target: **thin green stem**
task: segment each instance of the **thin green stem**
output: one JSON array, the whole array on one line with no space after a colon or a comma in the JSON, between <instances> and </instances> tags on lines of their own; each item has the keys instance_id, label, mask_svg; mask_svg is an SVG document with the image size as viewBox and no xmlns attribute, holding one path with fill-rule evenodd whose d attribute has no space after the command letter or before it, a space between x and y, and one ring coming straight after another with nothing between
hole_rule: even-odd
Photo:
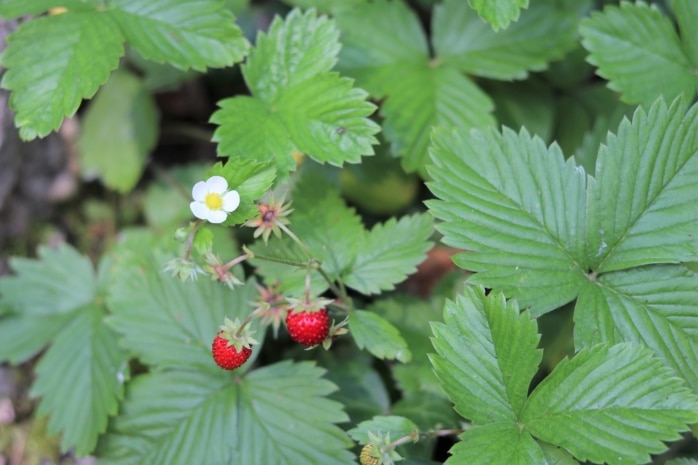
<instances>
[{"instance_id":1,"label":"thin green stem","mask_svg":"<svg viewBox=\"0 0 698 465\"><path fill-rule=\"evenodd\" d=\"M277 222L277 226L290 237L291 237L293 241L297 243L301 249L305 252L309 259L315 259L312 253L308 247L286 226L282 222Z\"/></svg>"},{"instance_id":2,"label":"thin green stem","mask_svg":"<svg viewBox=\"0 0 698 465\"><path fill-rule=\"evenodd\" d=\"M202 220L197 220L191 230L188 237L185 250L184 256L184 260L189 260L193 243L194 238L197 230L202 223Z\"/></svg>"},{"instance_id":3,"label":"thin green stem","mask_svg":"<svg viewBox=\"0 0 698 465\"><path fill-rule=\"evenodd\" d=\"M261 256L257 254L254 254L254 258L266 261L283 264L300 268L309 268L309 262L301 262L290 260L275 257Z\"/></svg>"}]
</instances>

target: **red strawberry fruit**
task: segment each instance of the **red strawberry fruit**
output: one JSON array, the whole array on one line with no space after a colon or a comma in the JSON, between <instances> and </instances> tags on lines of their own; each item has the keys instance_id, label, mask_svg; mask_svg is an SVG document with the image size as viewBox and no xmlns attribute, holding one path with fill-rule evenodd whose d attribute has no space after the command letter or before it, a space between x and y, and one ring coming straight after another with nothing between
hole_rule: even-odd
<instances>
[{"instance_id":1,"label":"red strawberry fruit","mask_svg":"<svg viewBox=\"0 0 698 465\"><path fill-rule=\"evenodd\" d=\"M233 370L240 367L252 354L252 349L250 346L257 343L250 335L248 331L239 331L240 324L237 320L233 322L226 318L225 323L214 339L211 345L211 350L213 357L217 365L225 370Z\"/></svg>"},{"instance_id":2,"label":"red strawberry fruit","mask_svg":"<svg viewBox=\"0 0 698 465\"><path fill-rule=\"evenodd\" d=\"M289 310L286 317L286 322L289 333L293 340L305 346L313 346L322 343L328 335L330 327L330 320L327 309L321 308L317 311L294 311L294 309Z\"/></svg>"}]
</instances>

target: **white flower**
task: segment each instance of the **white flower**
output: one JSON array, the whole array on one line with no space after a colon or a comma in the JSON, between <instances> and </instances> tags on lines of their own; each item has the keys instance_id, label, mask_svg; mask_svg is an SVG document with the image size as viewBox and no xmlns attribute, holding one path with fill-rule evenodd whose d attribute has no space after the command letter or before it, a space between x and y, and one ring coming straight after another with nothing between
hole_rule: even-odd
<instances>
[{"instance_id":1,"label":"white flower","mask_svg":"<svg viewBox=\"0 0 698 465\"><path fill-rule=\"evenodd\" d=\"M225 221L228 214L237 209L240 203L240 198L239 193L235 190L228 191L228 184L225 178L218 176L213 176L205 181L197 182L192 189L192 194L194 201L190 203L190 207L193 214L200 219L206 220L212 223L221 223Z\"/></svg>"}]
</instances>

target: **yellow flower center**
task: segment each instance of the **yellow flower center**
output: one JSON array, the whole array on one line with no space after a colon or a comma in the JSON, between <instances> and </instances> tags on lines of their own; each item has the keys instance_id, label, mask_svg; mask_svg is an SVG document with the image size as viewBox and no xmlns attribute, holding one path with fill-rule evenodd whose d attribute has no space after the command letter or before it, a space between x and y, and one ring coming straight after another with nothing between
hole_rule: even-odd
<instances>
[{"instance_id":1,"label":"yellow flower center","mask_svg":"<svg viewBox=\"0 0 698 465\"><path fill-rule=\"evenodd\" d=\"M223 205L223 199L220 194L216 193L210 193L206 195L204 202L210 210L220 210Z\"/></svg>"}]
</instances>

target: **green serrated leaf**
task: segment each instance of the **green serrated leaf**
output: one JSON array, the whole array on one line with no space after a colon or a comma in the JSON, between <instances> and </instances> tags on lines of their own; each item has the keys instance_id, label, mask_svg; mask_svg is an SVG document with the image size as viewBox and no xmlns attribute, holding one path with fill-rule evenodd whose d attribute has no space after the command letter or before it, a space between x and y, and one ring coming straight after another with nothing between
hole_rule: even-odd
<instances>
[{"instance_id":1,"label":"green serrated leaf","mask_svg":"<svg viewBox=\"0 0 698 465\"><path fill-rule=\"evenodd\" d=\"M98 0L3 0L0 4L0 17L7 20L18 18L27 15L37 15L53 8L65 8L71 11L87 11L96 9L99 4Z\"/></svg>"},{"instance_id":2,"label":"green serrated leaf","mask_svg":"<svg viewBox=\"0 0 698 465\"><path fill-rule=\"evenodd\" d=\"M575 342L578 348L585 347L602 342L614 343L628 341L647 346L681 377L685 379L694 392L698 392L698 374L695 369L698 364L698 314L695 309L698 298L698 276L681 266L667 265L637 268L600 275L597 283L589 283L579 296L575 310Z\"/></svg>"},{"instance_id":3,"label":"green serrated leaf","mask_svg":"<svg viewBox=\"0 0 698 465\"><path fill-rule=\"evenodd\" d=\"M357 346L361 349L366 349L377 358L384 359L396 359L401 362L406 363L410 361L411 355L406 343L396 328L386 320L377 314L367 311L357 310L352 312L349 321L349 329Z\"/></svg>"},{"instance_id":4,"label":"green serrated leaf","mask_svg":"<svg viewBox=\"0 0 698 465\"><path fill-rule=\"evenodd\" d=\"M496 422L515 422L523 410L527 396L528 388L542 358L542 351L536 349L539 341L535 322L526 311L520 314L515 301L506 302L501 294L485 296L483 288L469 287L456 302L447 301L444 311L444 322L431 324L434 335L432 342L438 354L430 357L441 386L455 405L456 411L476 424L484 424Z\"/></svg>"},{"instance_id":5,"label":"green serrated leaf","mask_svg":"<svg viewBox=\"0 0 698 465\"><path fill-rule=\"evenodd\" d=\"M694 260L698 255L698 235L695 228L698 223L698 210L690 206L698 203L698 190L694 188L698 181L698 106L694 106L686 113L685 101L678 99L668 107L660 98L647 112L640 108L635 112L632 122L625 120L620 125L617 136L610 134L606 144L600 148L596 169L596 182L589 183L588 210L587 254L591 259L588 267L600 273L653 263L671 263Z\"/></svg>"},{"instance_id":6,"label":"green serrated leaf","mask_svg":"<svg viewBox=\"0 0 698 465\"><path fill-rule=\"evenodd\" d=\"M588 61L598 67L597 73L610 81L608 85L612 89L622 93L622 98L625 102L649 105L661 94L669 101L682 94L689 100L694 96L698 87L698 78L670 19L662 14L658 9L641 2L633 3L621 2L620 6L608 6L601 12L592 13L591 17L581 22L580 27L583 45L590 53Z\"/></svg>"},{"instance_id":7,"label":"green serrated leaf","mask_svg":"<svg viewBox=\"0 0 698 465\"><path fill-rule=\"evenodd\" d=\"M698 400L668 368L664 367L659 359L653 358L649 349L629 344L619 344L614 346L600 345L579 351L573 359L562 361L544 381L539 384L531 395L521 419L527 429L540 439L567 449L579 460L612 464L632 464L649 462L651 453L660 453L667 449L661 441L678 440L680 431L688 430L686 424L698 421Z\"/></svg>"},{"instance_id":8,"label":"green serrated leaf","mask_svg":"<svg viewBox=\"0 0 698 465\"><path fill-rule=\"evenodd\" d=\"M259 32L254 51L242 67L244 78L254 96L271 104L288 88L295 86L315 77L329 72L337 61L336 57L341 47L338 41L339 33L333 21L324 16L319 17L313 12L303 13L295 8L284 20L276 16L267 33Z\"/></svg>"},{"instance_id":9,"label":"green serrated leaf","mask_svg":"<svg viewBox=\"0 0 698 465\"><path fill-rule=\"evenodd\" d=\"M143 57L158 62L166 62L181 69L192 68L203 72L207 67L226 67L242 60L249 48L249 44L235 23L235 16L218 0L153 0L146 2L135 0L111 0L107 11L119 25L130 45L136 49Z\"/></svg>"},{"instance_id":10,"label":"green serrated leaf","mask_svg":"<svg viewBox=\"0 0 698 465\"><path fill-rule=\"evenodd\" d=\"M229 190L236 190L240 196L240 205L234 212L230 213L223 224L230 226L242 223L258 214L258 209L255 202L263 196L265 192L271 188L276 174L274 167L270 162L259 163L249 159L230 158L225 164L219 162L207 172L208 177L216 175L224 177L227 181Z\"/></svg>"},{"instance_id":11,"label":"green serrated leaf","mask_svg":"<svg viewBox=\"0 0 698 465\"><path fill-rule=\"evenodd\" d=\"M50 415L48 426L50 433L61 433L61 450L68 450L73 447L77 456L86 456L95 449L99 435L106 430L108 417L117 413L119 400L123 397L124 383L129 376L128 361L125 351L118 347L116 336L103 322L104 310L96 305L88 305L74 312L71 319L57 335L50 348L42 357L36 368L37 376L30 393L33 397L41 397L38 409L38 415Z\"/></svg>"},{"instance_id":12,"label":"green serrated leaf","mask_svg":"<svg viewBox=\"0 0 698 465\"><path fill-rule=\"evenodd\" d=\"M222 156L236 156L259 160L275 160L281 179L296 166L294 156L305 154L320 162L340 166L345 162L358 162L361 156L373 154L372 145L377 142L374 136L381 128L367 117L375 111L375 106L366 101L368 95L363 90L352 87L352 81L329 71L334 64L339 47L338 32L334 22L323 16L319 17L313 9L304 14L295 9L285 19L275 18L267 34L260 33L255 47L243 68L243 74L254 97L236 97L219 102L221 109L213 114L211 121L220 126L214 134L214 141L219 143L217 152Z\"/></svg>"},{"instance_id":13,"label":"green serrated leaf","mask_svg":"<svg viewBox=\"0 0 698 465\"><path fill-rule=\"evenodd\" d=\"M546 463L544 454L539 445L527 431L519 429L516 424L512 423L495 423L477 427L468 430L460 436L461 440L449 450L451 456L444 465L470 465L476 463L495 465L536 465Z\"/></svg>"},{"instance_id":14,"label":"green serrated leaf","mask_svg":"<svg viewBox=\"0 0 698 465\"><path fill-rule=\"evenodd\" d=\"M219 371L211 356L211 343L225 317L244 319L252 310L250 303L254 301L257 293L255 285L251 282L231 290L220 283L205 279L183 282L161 271L168 257L158 252L144 253L128 250L125 246L118 256L118 263L113 271L111 291L107 301L112 313L107 322L122 336L123 346L144 363L162 368L167 367L195 366L202 371ZM264 338L258 333L256 337L260 342ZM252 328L257 330L257 323L252 323ZM242 369L249 366L249 361Z\"/></svg>"},{"instance_id":15,"label":"green serrated leaf","mask_svg":"<svg viewBox=\"0 0 698 465\"><path fill-rule=\"evenodd\" d=\"M470 6L477 11L481 18L488 22L495 31L505 28L513 21L518 20L521 9L528 8L529 0L469 0Z\"/></svg>"},{"instance_id":16,"label":"green serrated leaf","mask_svg":"<svg viewBox=\"0 0 698 465\"><path fill-rule=\"evenodd\" d=\"M0 318L0 339L2 343L0 347L0 360L9 362L13 364L19 364L26 361L35 355L52 341L55 337L70 320L72 316L71 311L54 315L49 314L35 315L11 315Z\"/></svg>"},{"instance_id":17,"label":"green serrated leaf","mask_svg":"<svg viewBox=\"0 0 698 465\"><path fill-rule=\"evenodd\" d=\"M411 420L400 416L390 415L392 416L375 416L370 420L364 421L360 423L354 428L350 429L348 433L354 440L361 444L366 444L370 442L369 437L369 433L383 437L387 435L393 440L412 434L419 429Z\"/></svg>"},{"instance_id":18,"label":"green serrated leaf","mask_svg":"<svg viewBox=\"0 0 698 465\"><path fill-rule=\"evenodd\" d=\"M392 152L402 158L403 167L409 172L418 171L424 175L429 135L432 127L436 125L450 127L482 127L495 124L491 114L493 107L492 101L474 83L454 69L441 66L438 61L430 61L426 39L418 18L411 9L402 2L382 0L363 4L355 8L342 10L336 15L343 34L342 40L344 44L338 66L341 71L353 77L376 98L387 98L381 107L381 114L385 117L384 128L386 136L391 142Z\"/></svg>"},{"instance_id":19,"label":"green serrated leaf","mask_svg":"<svg viewBox=\"0 0 698 465\"><path fill-rule=\"evenodd\" d=\"M383 77L392 84L387 98L381 107L380 112L385 118L384 125L385 137L391 141L391 151L402 158L402 167L409 172L417 171L425 176L428 159L428 150L429 138L433 127L482 128L495 125L495 120L491 113L494 107L492 100L468 78L455 69L445 66L435 67L425 64L395 69L397 74Z\"/></svg>"},{"instance_id":20,"label":"green serrated leaf","mask_svg":"<svg viewBox=\"0 0 698 465\"><path fill-rule=\"evenodd\" d=\"M698 3L691 0L672 0L670 4L675 13L675 17L681 33L681 42L685 53L693 67L694 73L698 70L698 37L695 33L695 25L698 20Z\"/></svg>"},{"instance_id":21,"label":"green serrated leaf","mask_svg":"<svg viewBox=\"0 0 698 465\"><path fill-rule=\"evenodd\" d=\"M434 32L433 43L438 59L452 65L469 74L502 80L523 79L528 75L528 71L538 71L546 68L549 61L560 58L576 46L576 29L579 16L575 8L562 2L543 0L532 2L529 8L521 13L519 20L504 30L496 32L485 22L462 0L446 0L435 8L432 28Z\"/></svg>"},{"instance_id":22,"label":"green serrated leaf","mask_svg":"<svg viewBox=\"0 0 698 465\"><path fill-rule=\"evenodd\" d=\"M566 450L541 441L537 441L545 456L546 465L579 465L579 462L568 452Z\"/></svg>"},{"instance_id":23,"label":"green serrated leaf","mask_svg":"<svg viewBox=\"0 0 698 465\"><path fill-rule=\"evenodd\" d=\"M402 0L378 0L357 5L353 8L344 9L337 13L337 22L342 32L342 49L339 56L338 70L356 78L359 85L366 89L377 98L384 98L396 83L391 77L400 72L402 68L426 64L429 58L428 43L418 17ZM402 73L400 77L405 78L408 73Z\"/></svg>"},{"instance_id":24,"label":"green serrated leaf","mask_svg":"<svg viewBox=\"0 0 698 465\"><path fill-rule=\"evenodd\" d=\"M38 247L38 259L32 259L15 257L10 260L10 265L16 275L3 276L0 280L0 294L4 305L8 306L12 312L22 315L32 315L36 317L67 313L92 301L96 293L96 281L93 268L88 258L82 255L70 246L64 244L54 249L44 246Z\"/></svg>"},{"instance_id":25,"label":"green serrated leaf","mask_svg":"<svg viewBox=\"0 0 698 465\"><path fill-rule=\"evenodd\" d=\"M124 54L122 33L109 15L98 12L69 12L53 16L46 16L23 23L8 39L8 46L2 57L2 65L7 68L2 80L2 87L12 91L10 100L12 108L17 112L15 123L20 130L21 137L26 140L42 137L59 127L63 118L75 114L83 98L91 98L100 86L106 82L110 72L116 68L120 57Z\"/></svg>"},{"instance_id":26,"label":"green serrated leaf","mask_svg":"<svg viewBox=\"0 0 698 465\"><path fill-rule=\"evenodd\" d=\"M585 221L585 173L570 160L566 161L556 144L547 148L539 138L531 138L524 129L518 134L504 127L503 134L493 131L435 131L431 153L434 164L429 171L433 179L428 188L440 199L426 202L433 215L445 221L436 227L443 233L445 244L469 251L455 256L454 261L459 267L480 272L470 277L471 282L501 290L509 297L516 297L522 306L530 308L535 317L573 300L587 281L583 235Z\"/></svg>"},{"instance_id":27,"label":"green serrated leaf","mask_svg":"<svg viewBox=\"0 0 698 465\"><path fill-rule=\"evenodd\" d=\"M295 212L290 216L291 228L302 241L310 248L315 258L321 259L323 269L333 276L339 276L345 273L351 266L355 259L359 244L365 233L361 220L353 208L349 208L340 196L338 189L328 186L321 188L322 180L310 176L301 178L293 192Z\"/></svg>"},{"instance_id":28,"label":"green serrated leaf","mask_svg":"<svg viewBox=\"0 0 698 465\"><path fill-rule=\"evenodd\" d=\"M428 240L433 232L433 221L431 216L424 214L404 217L397 221L394 217L383 224L376 225L365 237L349 272L342 277L346 285L364 294L375 294L388 290L393 290L395 284L404 280L407 275L416 271L416 266L426 258L426 253L434 244Z\"/></svg>"},{"instance_id":29,"label":"green serrated leaf","mask_svg":"<svg viewBox=\"0 0 698 465\"><path fill-rule=\"evenodd\" d=\"M140 463L166 463L172 465L199 463L214 464L239 463L278 465L294 465L307 462L334 465L349 465L354 463L352 454L345 450L352 443L335 424L348 420L338 403L325 398L337 388L322 377L324 371L308 362L294 364L287 361L264 367L236 378L223 371L180 371L158 372L138 377L130 384L123 412L114 423L114 432L107 437L102 461L110 465L132 463L121 459L136 456ZM145 440L128 442L121 438L134 436ZM119 445L133 448L126 455ZM163 386L167 386L167 395L163 396Z\"/></svg>"},{"instance_id":30,"label":"green serrated leaf","mask_svg":"<svg viewBox=\"0 0 698 465\"><path fill-rule=\"evenodd\" d=\"M139 78L126 71L118 71L112 74L90 105L82 120L82 128L78 140L82 173L88 177L100 177L106 186L121 192L128 192L136 185L144 170L148 153L153 149L157 140L158 128L158 111L154 100Z\"/></svg>"}]
</instances>

